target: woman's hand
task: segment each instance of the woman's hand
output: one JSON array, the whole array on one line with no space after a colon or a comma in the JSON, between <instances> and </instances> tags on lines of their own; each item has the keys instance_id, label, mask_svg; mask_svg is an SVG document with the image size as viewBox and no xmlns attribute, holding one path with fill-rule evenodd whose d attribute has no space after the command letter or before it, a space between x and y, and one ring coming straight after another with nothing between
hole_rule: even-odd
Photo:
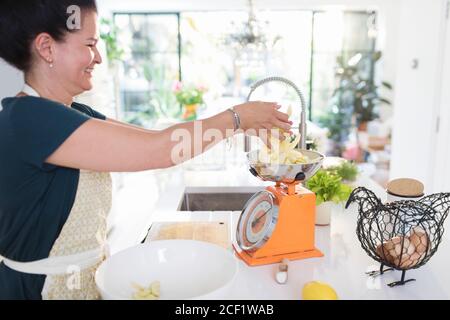
<instances>
[{"instance_id":1,"label":"woman's hand","mask_svg":"<svg viewBox=\"0 0 450 320\"><path fill-rule=\"evenodd\" d=\"M257 136L265 135L273 129L278 128L285 132L290 132L292 123L289 119L288 114L277 111L282 107L277 104L272 102L263 102L257 101L255 102L248 102L234 107L234 109L239 115L241 123L241 129L245 131L246 134L253 135L259 135Z\"/></svg>"}]
</instances>

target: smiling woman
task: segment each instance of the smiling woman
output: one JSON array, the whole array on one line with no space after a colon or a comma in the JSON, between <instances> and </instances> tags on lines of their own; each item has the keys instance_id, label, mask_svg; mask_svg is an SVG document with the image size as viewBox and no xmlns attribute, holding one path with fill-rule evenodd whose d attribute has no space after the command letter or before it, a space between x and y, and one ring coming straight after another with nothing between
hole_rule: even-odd
<instances>
[{"instance_id":1,"label":"smiling woman","mask_svg":"<svg viewBox=\"0 0 450 320\"><path fill-rule=\"evenodd\" d=\"M0 57L23 72L26 84L20 93L1 102L3 108L0 113L0 216L0 299L91 299L100 298L92 277L98 266L107 254L106 243L106 218L111 206L111 182L109 171L127 172L169 167L178 163L173 156L184 161L201 153L208 147L233 134L248 131L266 136L266 130L275 127L288 131L291 125L287 115L278 111L279 105L267 102L251 102L233 107L232 112L226 111L205 120L180 124L161 131L150 131L109 119L88 106L73 102L74 97L92 88L92 71L103 61L96 47L98 39L97 10L95 0L38 0L32 1L2 0L0 4ZM179 154L172 153L180 143L175 137L184 137L189 146ZM208 132L198 134L198 128L215 133L213 140ZM208 137L192 143L191 137Z\"/></svg>"}]
</instances>

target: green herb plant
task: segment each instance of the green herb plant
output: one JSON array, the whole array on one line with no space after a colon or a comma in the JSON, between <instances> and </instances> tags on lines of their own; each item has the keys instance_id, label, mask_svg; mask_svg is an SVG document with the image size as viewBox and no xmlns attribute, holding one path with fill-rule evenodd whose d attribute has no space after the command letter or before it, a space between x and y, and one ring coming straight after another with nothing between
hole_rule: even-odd
<instances>
[{"instance_id":1,"label":"green herb plant","mask_svg":"<svg viewBox=\"0 0 450 320\"><path fill-rule=\"evenodd\" d=\"M316 206L329 201L336 203L340 203L346 201L349 197L352 191L351 187L343 183L341 177L331 172L321 169L309 180L307 182L307 188L316 194Z\"/></svg>"}]
</instances>

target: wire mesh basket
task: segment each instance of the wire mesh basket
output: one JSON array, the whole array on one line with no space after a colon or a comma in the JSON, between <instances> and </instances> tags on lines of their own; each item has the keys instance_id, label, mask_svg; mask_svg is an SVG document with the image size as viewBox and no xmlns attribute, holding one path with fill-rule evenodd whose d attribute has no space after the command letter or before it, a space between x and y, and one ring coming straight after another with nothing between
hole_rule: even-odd
<instances>
[{"instance_id":1,"label":"wire mesh basket","mask_svg":"<svg viewBox=\"0 0 450 320\"><path fill-rule=\"evenodd\" d=\"M363 187L359 187L352 192L346 205L347 209L350 204L355 202L359 204L359 212L357 222L357 235L362 247L371 258L381 263L380 270L367 273L374 277L387 271L394 270L402 271L402 277L400 281L389 284L391 287L404 284L415 279L405 280L405 274L407 270L419 268L426 264L437 251L444 232L444 221L450 210L450 193L438 193L427 196L415 201L410 200L390 202L385 204L371 191ZM385 265L389 269L384 269Z\"/></svg>"}]
</instances>

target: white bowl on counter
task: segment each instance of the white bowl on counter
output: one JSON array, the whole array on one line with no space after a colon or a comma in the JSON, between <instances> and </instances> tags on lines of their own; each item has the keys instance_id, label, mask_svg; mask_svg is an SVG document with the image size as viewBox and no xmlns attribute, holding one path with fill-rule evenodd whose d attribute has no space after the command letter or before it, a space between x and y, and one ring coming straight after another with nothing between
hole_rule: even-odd
<instances>
[{"instance_id":1,"label":"white bowl on counter","mask_svg":"<svg viewBox=\"0 0 450 320\"><path fill-rule=\"evenodd\" d=\"M110 300L131 300L136 290L133 283L146 287L157 280L160 284L160 300L174 300L197 299L208 300L229 298L229 292L238 270L238 262L234 255L229 251L217 245L205 242L190 240L160 240L135 246L120 252L110 257L101 264L96 273L95 281L103 299Z\"/></svg>"}]
</instances>

